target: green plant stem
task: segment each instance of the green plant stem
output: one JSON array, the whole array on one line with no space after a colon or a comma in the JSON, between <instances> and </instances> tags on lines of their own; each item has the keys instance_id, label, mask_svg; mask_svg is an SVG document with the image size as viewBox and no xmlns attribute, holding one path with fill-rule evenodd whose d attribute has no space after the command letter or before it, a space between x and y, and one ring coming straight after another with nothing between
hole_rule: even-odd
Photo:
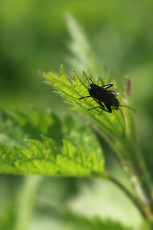
<instances>
[{"instance_id":1,"label":"green plant stem","mask_svg":"<svg viewBox=\"0 0 153 230\"><path fill-rule=\"evenodd\" d=\"M136 187L138 193L140 197L143 201L149 208L150 210L150 214L152 214L153 212L153 200L152 193L151 182L149 174L146 166L140 149L136 142L135 140L135 142L132 140L126 139L126 140L122 146L118 148L118 152L120 152L123 157L123 164L125 169L131 176L131 178ZM131 162L131 164L128 164L128 162Z\"/></svg>"},{"instance_id":2,"label":"green plant stem","mask_svg":"<svg viewBox=\"0 0 153 230\"><path fill-rule=\"evenodd\" d=\"M16 217L16 221L15 225L14 230L27 230L33 207L34 200L37 190L39 184L41 180L41 177L39 176L26 176L24 179L23 183L17 194L17 198Z\"/></svg>"},{"instance_id":3,"label":"green plant stem","mask_svg":"<svg viewBox=\"0 0 153 230\"><path fill-rule=\"evenodd\" d=\"M119 140L108 133L105 129L101 130L98 126L93 127L95 128L94 133L97 132L104 138L116 153L117 153L121 160L124 167L125 171L127 171L136 187L139 196L143 202L146 207L145 208L145 216L148 220L153 221L153 217L152 213L153 207L153 201L152 194L150 177L143 159L141 151L134 136L130 134L121 140ZM148 205L148 211L147 209L146 211L147 207ZM142 209L140 206L139 209L141 208Z\"/></svg>"},{"instance_id":4,"label":"green plant stem","mask_svg":"<svg viewBox=\"0 0 153 230\"><path fill-rule=\"evenodd\" d=\"M117 152L121 151L122 153L123 159L124 157L127 162L131 162L130 163L126 168L129 173L131 174L133 181L135 184L138 192L143 201L146 203L150 210L150 215L149 219L151 218L153 222L153 202L152 189L150 177L148 170L144 161L142 152L138 143L137 138L135 126L134 115L130 110L125 110L124 115L125 113L126 121L126 138L123 143L121 149ZM130 106L130 108L132 104L131 101L131 82L130 78L126 75L126 84L124 92L126 100L125 101L125 105ZM125 165L126 167L126 162L125 161Z\"/></svg>"},{"instance_id":5,"label":"green plant stem","mask_svg":"<svg viewBox=\"0 0 153 230\"><path fill-rule=\"evenodd\" d=\"M145 207L145 204L144 204L135 196L120 182L115 178L112 176L108 174L107 173L106 178L109 180L123 191L132 202L132 203L136 204L135 205L138 209L143 218L148 219Z\"/></svg>"}]
</instances>

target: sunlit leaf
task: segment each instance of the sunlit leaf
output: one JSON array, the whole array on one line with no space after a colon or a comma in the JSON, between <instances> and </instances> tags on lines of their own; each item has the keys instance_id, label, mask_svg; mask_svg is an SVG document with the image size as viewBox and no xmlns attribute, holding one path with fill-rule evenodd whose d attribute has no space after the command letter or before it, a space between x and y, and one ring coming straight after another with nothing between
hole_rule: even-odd
<instances>
[{"instance_id":1,"label":"sunlit leaf","mask_svg":"<svg viewBox=\"0 0 153 230\"><path fill-rule=\"evenodd\" d=\"M62 176L88 176L86 177L95 176L102 176L104 172L103 166L104 162L103 157L97 156L96 152L86 152L83 147L79 146L74 146L69 142L65 140L63 143L62 147L57 145L52 139L43 136L43 142L38 141L34 140L29 140L27 141L29 148L25 149L18 147L10 148L0 142L0 173L23 174L32 174Z\"/></svg>"},{"instance_id":2,"label":"sunlit leaf","mask_svg":"<svg viewBox=\"0 0 153 230\"><path fill-rule=\"evenodd\" d=\"M94 98L88 98L80 100L79 97L84 97L89 95L88 90L89 84L87 85L83 82L76 72L74 74L72 80L71 79L66 73L63 68L62 66L59 75L55 73L51 72L47 73L48 74L43 74L44 78L48 81L44 82L54 87L59 94L65 98L67 103L71 104L71 109L79 111L94 119L99 126L99 129L102 125L104 133L105 132L109 132L108 136L109 135L117 138L119 137L123 137L124 133L124 121L122 115L119 111L113 110L112 114L107 113L103 111L99 108L88 111L87 110L97 106L98 104L92 99ZM89 82L86 76L86 83ZM83 73L84 79L85 77L85 73Z\"/></svg>"}]
</instances>

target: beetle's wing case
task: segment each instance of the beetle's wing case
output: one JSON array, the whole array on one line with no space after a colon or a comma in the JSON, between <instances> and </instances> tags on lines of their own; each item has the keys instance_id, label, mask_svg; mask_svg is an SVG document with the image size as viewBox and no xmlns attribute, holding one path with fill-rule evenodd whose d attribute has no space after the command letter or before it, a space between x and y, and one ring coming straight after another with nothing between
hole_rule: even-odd
<instances>
[{"instance_id":1,"label":"beetle's wing case","mask_svg":"<svg viewBox=\"0 0 153 230\"><path fill-rule=\"evenodd\" d=\"M89 92L90 96L96 99L101 102L102 102L106 105L113 106L115 102L115 99L117 95L117 93L113 91L109 90L107 90L97 85L93 84L91 84L89 90Z\"/></svg>"}]
</instances>

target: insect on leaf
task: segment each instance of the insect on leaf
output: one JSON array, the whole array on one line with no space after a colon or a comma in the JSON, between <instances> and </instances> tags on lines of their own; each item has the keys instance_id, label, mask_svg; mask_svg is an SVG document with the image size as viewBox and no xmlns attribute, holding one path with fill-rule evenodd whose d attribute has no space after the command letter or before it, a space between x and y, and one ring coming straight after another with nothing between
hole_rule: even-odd
<instances>
[{"instance_id":1,"label":"insect on leaf","mask_svg":"<svg viewBox=\"0 0 153 230\"><path fill-rule=\"evenodd\" d=\"M88 109L98 106L97 102L91 98L87 98L80 100L81 97L85 97L90 95L89 94L88 89L90 81L85 72L83 72L83 78L79 76L75 71L72 79L70 78L64 70L63 66L62 65L59 75L52 72L46 73L48 74L43 74L43 78L44 77L46 81L44 82L55 88L56 92L66 99L66 102L71 105L71 110L76 110L85 114L93 120L96 121L97 126L103 128L103 133L104 131L106 135L117 137L115 138L121 137L123 136L124 128L124 121L122 115L119 111L113 110L113 114L109 114L105 112L100 108L88 111ZM94 77L90 76L91 79L94 83ZM84 81L82 80L80 79L84 79Z\"/></svg>"}]
</instances>

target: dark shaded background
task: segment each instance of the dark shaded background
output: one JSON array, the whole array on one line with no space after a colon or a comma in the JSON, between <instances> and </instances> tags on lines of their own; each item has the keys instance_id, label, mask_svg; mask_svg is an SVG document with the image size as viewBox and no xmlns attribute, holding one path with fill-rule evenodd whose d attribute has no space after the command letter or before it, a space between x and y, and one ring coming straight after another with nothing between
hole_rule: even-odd
<instances>
[{"instance_id":1,"label":"dark shaded background","mask_svg":"<svg viewBox=\"0 0 153 230\"><path fill-rule=\"evenodd\" d=\"M153 177L153 171L152 167L153 163L153 105L153 93L152 89L153 81L153 32L152 28L153 22L153 0L137 1L113 0L103 1L97 0L93 1L89 0L81 1L59 0L53 1L45 0L25 0L21 1L17 0L0 0L0 90L1 96L0 103L0 107L12 112L14 108L29 112L29 105L32 104L41 108L50 108L59 114L67 113L67 109L60 98L52 92L50 88L43 84L38 72L40 70L46 72L52 70L58 71L60 64L65 64L66 70L70 70L65 58L69 52L66 45L70 39L65 25L64 16L65 12L71 12L82 25L86 31L93 49L98 58L100 65L110 67L114 72L120 87L124 87L125 82L124 75L127 74L132 78L133 98L134 106L136 109L136 119L138 134L146 162ZM9 188L13 187L11 195L16 192L16 187L21 178L8 176L3 176L1 182L7 195L10 193ZM55 180L51 181L61 188L61 183L66 190L63 197L59 195L63 199L76 191L76 185L74 181L65 180Z\"/></svg>"}]
</instances>

